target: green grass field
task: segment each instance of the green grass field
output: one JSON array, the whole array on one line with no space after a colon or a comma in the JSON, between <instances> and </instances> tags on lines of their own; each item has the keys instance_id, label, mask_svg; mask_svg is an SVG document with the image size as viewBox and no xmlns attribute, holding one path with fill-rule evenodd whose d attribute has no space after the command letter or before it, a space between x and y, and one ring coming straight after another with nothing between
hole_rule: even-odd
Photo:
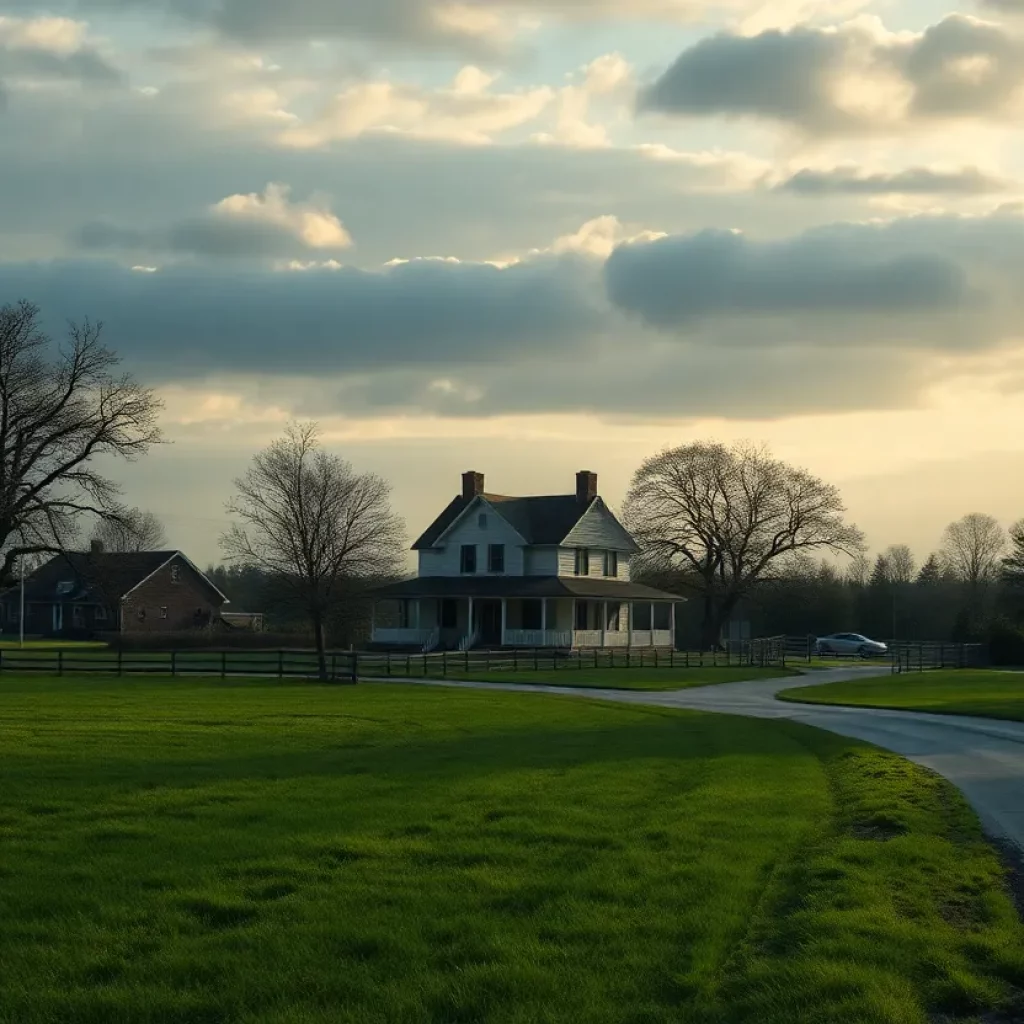
<instances>
[{"instance_id":1,"label":"green grass field","mask_svg":"<svg viewBox=\"0 0 1024 1024\"><path fill-rule=\"evenodd\" d=\"M497 672L452 670L447 674L447 678L484 682L650 691L668 691L722 683L793 676L794 672L785 669L750 667L706 667L702 668L624 668L539 670L525 669L517 671Z\"/></svg>"},{"instance_id":2,"label":"green grass field","mask_svg":"<svg viewBox=\"0 0 1024 1024\"><path fill-rule=\"evenodd\" d=\"M905 673L782 691L778 697L789 701L909 710L948 714L956 714L1024 721L1024 673L993 670L937 670L920 673Z\"/></svg>"},{"instance_id":3,"label":"green grass field","mask_svg":"<svg viewBox=\"0 0 1024 1024\"><path fill-rule=\"evenodd\" d=\"M796 725L534 695L377 685L349 687L264 682L73 678L53 679L0 679L0 965L0 1020L5 1024L279 1024L467 1022L578 1024L917 1024L1019 1020L1024 982L1024 930L1005 891L1003 870L956 791L924 770L877 750Z\"/></svg>"}]
</instances>

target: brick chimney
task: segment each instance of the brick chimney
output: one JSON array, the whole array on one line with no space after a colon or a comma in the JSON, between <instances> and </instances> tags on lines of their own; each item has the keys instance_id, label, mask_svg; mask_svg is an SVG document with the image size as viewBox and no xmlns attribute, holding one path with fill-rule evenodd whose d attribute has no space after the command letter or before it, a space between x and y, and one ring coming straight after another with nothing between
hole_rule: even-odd
<instances>
[{"instance_id":1,"label":"brick chimney","mask_svg":"<svg viewBox=\"0 0 1024 1024\"><path fill-rule=\"evenodd\" d=\"M104 545L102 541L98 539L94 539L90 541L90 553L94 555L104 553Z\"/></svg>"},{"instance_id":2,"label":"brick chimney","mask_svg":"<svg viewBox=\"0 0 1024 1024\"><path fill-rule=\"evenodd\" d=\"M597 497L597 474L589 471L581 471L576 474L576 494L578 502L588 504Z\"/></svg>"},{"instance_id":3,"label":"brick chimney","mask_svg":"<svg viewBox=\"0 0 1024 1024\"><path fill-rule=\"evenodd\" d=\"M484 493L484 475L474 471L470 471L463 474L462 478L463 484L463 498L468 501Z\"/></svg>"}]
</instances>

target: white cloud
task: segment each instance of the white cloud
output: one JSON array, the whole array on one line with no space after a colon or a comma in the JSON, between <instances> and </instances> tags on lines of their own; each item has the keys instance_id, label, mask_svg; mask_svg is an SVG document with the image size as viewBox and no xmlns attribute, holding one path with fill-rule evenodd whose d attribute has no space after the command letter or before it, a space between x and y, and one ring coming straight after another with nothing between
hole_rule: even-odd
<instances>
[{"instance_id":1,"label":"white cloud","mask_svg":"<svg viewBox=\"0 0 1024 1024\"><path fill-rule=\"evenodd\" d=\"M286 256L289 252L305 252L346 249L352 245L352 239L344 225L323 200L311 199L303 203L292 203L288 186L271 182L263 193L234 194L213 204L202 218L188 220L170 227L144 230L100 223L88 224L80 233L80 241L87 248L98 250L165 252L206 257L261 258Z\"/></svg>"},{"instance_id":2,"label":"white cloud","mask_svg":"<svg viewBox=\"0 0 1024 1024\"><path fill-rule=\"evenodd\" d=\"M22 88L31 88L40 84L73 83L80 85L111 85L121 80L121 74L89 39L85 23L62 17L21 18L0 16L0 81Z\"/></svg>"},{"instance_id":3,"label":"white cloud","mask_svg":"<svg viewBox=\"0 0 1024 1024\"><path fill-rule=\"evenodd\" d=\"M552 102L554 92L547 86L509 92L492 91L495 79L473 66L462 68L449 87L433 90L387 80L362 82L351 86L334 96L317 115L286 128L279 136L280 144L296 148L316 148L336 140L349 139L372 133L393 133L470 145L488 144L497 135L535 120Z\"/></svg>"}]
</instances>

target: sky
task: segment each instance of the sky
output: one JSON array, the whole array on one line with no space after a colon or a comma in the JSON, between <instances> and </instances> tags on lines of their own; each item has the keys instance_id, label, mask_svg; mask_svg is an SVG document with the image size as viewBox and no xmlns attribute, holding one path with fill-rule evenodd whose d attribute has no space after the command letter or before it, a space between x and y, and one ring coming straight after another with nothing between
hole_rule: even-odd
<instances>
[{"instance_id":1,"label":"sky","mask_svg":"<svg viewBox=\"0 0 1024 1024\"><path fill-rule=\"evenodd\" d=\"M162 516L172 543L203 564L216 560L234 477L294 419L318 421L327 448L388 479L412 540L458 490L462 471L479 470L496 493L569 493L577 469L597 471L605 500L618 507L641 460L665 447L706 439L753 441L837 484L872 550L907 542L923 559L951 519L979 510L1008 523L1024 516L1024 137L1024 0L978 0L959 8L923 0L239 0L0 0L0 304L26 298L38 304L55 338L68 320L97 319L128 369L160 392L167 445L117 473L126 501Z\"/></svg>"}]
</instances>

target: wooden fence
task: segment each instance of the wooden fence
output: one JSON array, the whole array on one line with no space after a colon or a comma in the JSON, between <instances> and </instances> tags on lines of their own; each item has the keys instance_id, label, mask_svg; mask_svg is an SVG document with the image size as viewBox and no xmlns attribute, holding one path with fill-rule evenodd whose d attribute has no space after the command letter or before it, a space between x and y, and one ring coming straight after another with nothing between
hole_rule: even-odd
<instances>
[{"instance_id":1,"label":"wooden fence","mask_svg":"<svg viewBox=\"0 0 1024 1024\"><path fill-rule=\"evenodd\" d=\"M467 678L499 672L540 671L555 673L589 670L636 668L650 669L761 666L785 666L785 638L768 638L732 644L718 651L678 651L656 648L613 648L560 652L545 648L492 651L439 652L427 654L333 651L326 654L328 677L333 680L356 682L360 678ZM294 678L309 679L320 676L316 652L308 649L251 650L227 649L216 650L136 651L91 649L0 648L0 674L42 674L60 676L79 674L124 676L137 675Z\"/></svg>"}]
</instances>

